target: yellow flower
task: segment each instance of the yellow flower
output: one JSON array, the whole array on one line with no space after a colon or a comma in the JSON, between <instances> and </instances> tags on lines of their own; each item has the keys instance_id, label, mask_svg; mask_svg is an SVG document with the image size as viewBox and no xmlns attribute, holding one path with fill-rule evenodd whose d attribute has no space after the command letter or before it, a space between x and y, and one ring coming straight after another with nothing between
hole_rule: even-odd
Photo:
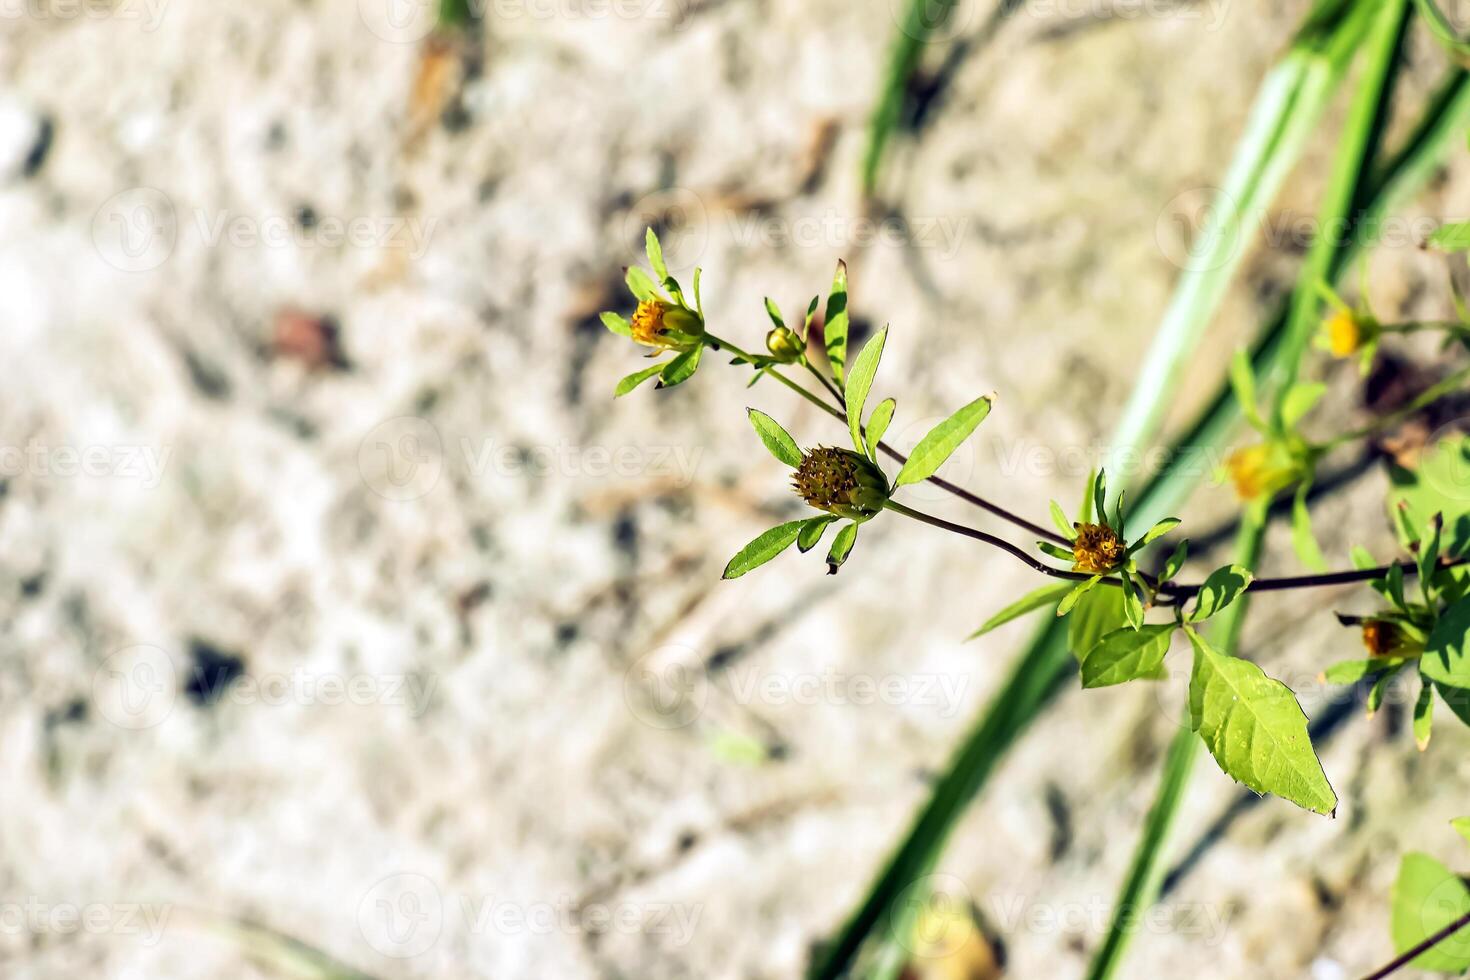
<instances>
[{"instance_id":1,"label":"yellow flower","mask_svg":"<svg viewBox=\"0 0 1470 980\"><path fill-rule=\"evenodd\" d=\"M1372 658L1400 658L1417 656L1423 652L1423 644L1417 641L1397 623L1382 619L1368 619L1362 623L1362 636L1364 645Z\"/></svg>"},{"instance_id":2,"label":"yellow flower","mask_svg":"<svg viewBox=\"0 0 1470 980\"><path fill-rule=\"evenodd\" d=\"M818 509L859 521L866 520L882 510L889 496L887 480L872 462L855 452L831 447L821 447L805 453L792 481L795 490L807 503Z\"/></svg>"},{"instance_id":3,"label":"yellow flower","mask_svg":"<svg viewBox=\"0 0 1470 980\"><path fill-rule=\"evenodd\" d=\"M804 347L798 335L788 327L781 326L773 329L767 334L766 341L767 349L775 360L784 363L792 363L797 361L804 352Z\"/></svg>"},{"instance_id":4,"label":"yellow flower","mask_svg":"<svg viewBox=\"0 0 1470 980\"><path fill-rule=\"evenodd\" d=\"M1235 486L1238 496L1243 500L1252 500L1265 495L1273 494L1294 482L1298 476L1298 466L1281 446L1274 443L1263 443L1237 449L1227 458L1226 469Z\"/></svg>"},{"instance_id":5,"label":"yellow flower","mask_svg":"<svg viewBox=\"0 0 1470 980\"><path fill-rule=\"evenodd\" d=\"M1076 525L1077 535L1073 544L1074 570L1094 574L1101 574L1111 571L1121 563L1126 553L1126 545L1114 530L1106 525L1080 523Z\"/></svg>"},{"instance_id":6,"label":"yellow flower","mask_svg":"<svg viewBox=\"0 0 1470 980\"><path fill-rule=\"evenodd\" d=\"M1345 358L1354 355L1361 347L1365 332L1359 318L1351 310L1337 309L1324 322L1323 328L1328 349L1334 357Z\"/></svg>"},{"instance_id":7,"label":"yellow flower","mask_svg":"<svg viewBox=\"0 0 1470 980\"><path fill-rule=\"evenodd\" d=\"M671 304L658 299L640 301L631 320L632 340L645 346L683 351L691 350L698 346L704 332L704 324L698 314L683 307Z\"/></svg>"}]
</instances>

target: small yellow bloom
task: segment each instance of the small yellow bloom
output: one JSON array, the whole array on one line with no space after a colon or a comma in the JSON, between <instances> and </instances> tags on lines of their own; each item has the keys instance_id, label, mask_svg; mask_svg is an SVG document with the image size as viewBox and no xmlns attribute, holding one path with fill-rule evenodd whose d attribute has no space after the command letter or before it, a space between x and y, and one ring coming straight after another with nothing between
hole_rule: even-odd
<instances>
[{"instance_id":1,"label":"small yellow bloom","mask_svg":"<svg viewBox=\"0 0 1470 980\"><path fill-rule=\"evenodd\" d=\"M1263 443L1237 449L1226 459L1226 469L1235 486L1238 496L1243 500L1251 500L1274 493L1288 486L1298 478L1298 467L1283 448L1273 443Z\"/></svg>"},{"instance_id":2,"label":"small yellow bloom","mask_svg":"<svg viewBox=\"0 0 1470 980\"><path fill-rule=\"evenodd\" d=\"M887 480L871 461L852 451L830 447L821 447L805 453L792 481L795 490L807 503L818 509L859 521L866 520L882 510L890 495Z\"/></svg>"},{"instance_id":3,"label":"small yellow bloom","mask_svg":"<svg viewBox=\"0 0 1470 980\"><path fill-rule=\"evenodd\" d=\"M1126 545L1112 528L1105 525L1082 523L1076 525L1077 535L1073 544L1074 570L1094 574L1102 574L1113 570L1122 562L1126 552Z\"/></svg>"},{"instance_id":4,"label":"small yellow bloom","mask_svg":"<svg viewBox=\"0 0 1470 980\"><path fill-rule=\"evenodd\" d=\"M1372 658L1395 658L1415 656L1422 653L1422 645L1414 641L1398 624L1388 620L1376 619L1369 619L1362 624L1362 634L1364 645Z\"/></svg>"},{"instance_id":5,"label":"small yellow bloom","mask_svg":"<svg viewBox=\"0 0 1470 980\"><path fill-rule=\"evenodd\" d=\"M1327 347L1333 356L1339 358L1350 357L1360 349L1365 338L1364 325L1353 311L1337 308L1327 319L1323 326Z\"/></svg>"},{"instance_id":6,"label":"small yellow bloom","mask_svg":"<svg viewBox=\"0 0 1470 980\"><path fill-rule=\"evenodd\" d=\"M704 330L704 325L699 315L682 307L657 299L640 301L631 320L632 340L645 346L685 351L697 347Z\"/></svg>"},{"instance_id":7,"label":"small yellow bloom","mask_svg":"<svg viewBox=\"0 0 1470 980\"><path fill-rule=\"evenodd\" d=\"M784 326L772 329L766 336L766 346L773 358L783 363L792 363L797 361L804 352L804 347L798 335L789 328Z\"/></svg>"}]
</instances>

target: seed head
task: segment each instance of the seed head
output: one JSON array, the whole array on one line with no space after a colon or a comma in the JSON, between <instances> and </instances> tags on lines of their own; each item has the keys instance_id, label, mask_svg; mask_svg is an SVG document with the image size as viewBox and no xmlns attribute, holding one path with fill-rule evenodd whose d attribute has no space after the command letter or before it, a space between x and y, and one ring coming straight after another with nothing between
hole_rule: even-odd
<instances>
[{"instance_id":1,"label":"seed head","mask_svg":"<svg viewBox=\"0 0 1470 980\"><path fill-rule=\"evenodd\" d=\"M873 463L857 453L848 450L830 447L820 447L807 452L803 457L793 479L794 489L807 503L818 509L859 521L866 520L882 510L889 494L887 480Z\"/></svg>"}]
</instances>

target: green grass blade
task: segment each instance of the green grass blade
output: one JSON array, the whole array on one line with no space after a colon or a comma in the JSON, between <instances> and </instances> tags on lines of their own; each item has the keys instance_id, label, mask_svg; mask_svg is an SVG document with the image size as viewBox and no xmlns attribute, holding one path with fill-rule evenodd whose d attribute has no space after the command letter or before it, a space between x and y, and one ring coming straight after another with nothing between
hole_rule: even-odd
<instances>
[{"instance_id":1,"label":"green grass blade","mask_svg":"<svg viewBox=\"0 0 1470 980\"><path fill-rule=\"evenodd\" d=\"M871 195L876 186L878 171L886 145L897 126L906 100L908 87L921 55L934 32L942 28L958 4L958 0L910 0L891 49L878 101L870 120L868 141L862 167L862 181L865 194Z\"/></svg>"}]
</instances>

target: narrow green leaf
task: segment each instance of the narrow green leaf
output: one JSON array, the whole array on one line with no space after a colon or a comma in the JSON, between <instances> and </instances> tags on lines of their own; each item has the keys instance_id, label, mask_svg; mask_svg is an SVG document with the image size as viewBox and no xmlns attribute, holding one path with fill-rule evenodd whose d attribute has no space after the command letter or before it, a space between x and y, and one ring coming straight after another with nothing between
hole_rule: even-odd
<instances>
[{"instance_id":1,"label":"narrow green leaf","mask_svg":"<svg viewBox=\"0 0 1470 980\"><path fill-rule=\"evenodd\" d=\"M1406 952L1470 912L1470 890L1461 878L1429 855L1419 852L1404 854L1391 896L1391 934L1395 950L1400 953ZM1460 974L1470 967L1470 929L1460 931L1440 942L1411 961L1410 966L1429 972Z\"/></svg>"},{"instance_id":2,"label":"narrow green leaf","mask_svg":"<svg viewBox=\"0 0 1470 980\"><path fill-rule=\"evenodd\" d=\"M1433 684L1426 679L1421 681L1420 691L1413 712L1412 729L1417 748L1421 751L1426 749L1431 738L1433 699Z\"/></svg>"},{"instance_id":3,"label":"narrow green leaf","mask_svg":"<svg viewBox=\"0 0 1470 980\"><path fill-rule=\"evenodd\" d=\"M1168 533L1180 524L1181 519L1170 517L1157 522L1152 528L1130 546L1128 550L1130 554L1134 553Z\"/></svg>"},{"instance_id":4,"label":"narrow green leaf","mask_svg":"<svg viewBox=\"0 0 1470 980\"><path fill-rule=\"evenodd\" d=\"M829 574L836 574L841 565L847 560L855 544L859 525L854 522L846 525L840 529L829 552L827 559Z\"/></svg>"},{"instance_id":5,"label":"narrow green leaf","mask_svg":"<svg viewBox=\"0 0 1470 980\"><path fill-rule=\"evenodd\" d=\"M696 267L693 273L692 289L694 294L696 305L696 310L703 318L703 311L701 293L702 268Z\"/></svg>"},{"instance_id":6,"label":"narrow green leaf","mask_svg":"<svg viewBox=\"0 0 1470 980\"><path fill-rule=\"evenodd\" d=\"M1313 531L1309 509L1307 505L1307 495L1312 484L1304 481L1298 485L1294 498L1292 513L1292 540L1295 551L1300 561L1310 570L1316 572L1326 572L1327 566Z\"/></svg>"},{"instance_id":7,"label":"narrow green leaf","mask_svg":"<svg viewBox=\"0 0 1470 980\"><path fill-rule=\"evenodd\" d=\"M1203 584L1196 600L1194 610L1185 618L1190 622L1201 622L1219 613L1245 591L1254 577L1247 569L1232 564L1217 569L1209 575Z\"/></svg>"},{"instance_id":8,"label":"narrow green leaf","mask_svg":"<svg viewBox=\"0 0 1470 980\"><path fill-rule=\"evenodd\" d=\"M1095 575L1090 578L1075 585L1062 599L1059 604L1056 615L1060 617L1068 614L1080 600L1086 594L1101 580L1102 575Z\"/></svg>"},{"instance_id":9,"label":"narrow green leaf","mask_svg":"<svg viewBox=\"0 0 1470 980\"><path fill-rule=\"evenodd\" d=\"M631 392L646 381L658 374L664 369L665 364L661 363L653 366L630 374L619 381L615 389L615 397L621 397Z\"/></svg>"},{"instance_id":10,"label":"narrow green leaf","mask_svg":"<svg viewBox=\"0 0 1470 980\"><path fill-rule=\"evenodd\" d=\"M970 435L990 411L992 400L991 396L982 396L960 409L925 435L910 455L895 479L895 487L922 481L932 476L949 457Z\"/></svg>"},{"instance_id":11,"label":"narrow green leaf","mask_svg":"<svg viewBox=\"0 0 1470 980\"><path fill-rule=\"evenodd\" d=\"M1420 548L1416 558L1420 588L1426 604L1433 606L1435 602L1434 591L1434 579L1438 561L1441 543L1442 520L1438 514L1429 521L1427 534L1421 537Z\"/></svg>"},{"instance_id":12,"label":"narrow green leaf","mask_svg":"<svg viewBox=\"0 0 1470 980\"><path fill-rule=\"evenodd\" d=\"M1068 549L1049 541L1038 541L1037 546L1041 551L1049 556L1065 562L1073 562L1075 558L1074 552Z\"/></svg>"},{"instance_id":13,"label":"narrow green leaf","mask_svg":"<svg viewBox=\"0 0 1470 980\"><path fill-rule=\"evenodd\" d=\"M865 344L855 360L846 386L846 410L853 447L860 452L866 452L862 433L862 422L866 400L880 362L886 339L888 327L886 326Z\"/></svg>"},{"instance_id":14,"label":"narrow green leaf","mask_svg":"<svg viewBox=\"0 0 1470 980\"><path fill-rule=\"evenodd\" d=\"M1067 519L1065 512L1057 501L1053 500L1050 503L1050 511L1053 522L1058 529L1061 535L1069 540L1073 540L1076 535L1076 530L1072 523Z\"/></svg>"},{"instance_id":15,"label":"narrow green leaf","mask_svg":"<svg viewBox=\"0 0 1470 980\"><path fill-rule=\"evenodd\" d=\"M1191 722L1224 772L1260 794L1273 793L1314 812L1331 814L1338 801L1313 751L1307 729L1307 720L1290 689L1265 675L1254 663L1216 652L1195 630L1187 631L1196 654L1189 692Z\"/></svg>"},{"instance_id":16,"label":"narrow green leaf","mask_svg":"<svg viewBox=\"0 0 1470 980\"><path fill-rule=\"evenodd\" d=\"M637 299L641 301L651 301L659 298L656 286L645 270L635 266L627 269L626 276L626 284Z\"/></svg>"},{"instance_id":17,"label":"narrow green leaf","mask_svg":"<svg viewBox=\"0 0 1470 980\"><path fill-rule=\"evenodd\" d=\"M1365 706L1367 716L1371 718L1380 708L1392 680L1402 667L1402 662L1397 665L1391 667L1377 676L1367 695Z\"/></svg>"},{"instance_id":18,"label":"narrow green leaf","mask_svg":"<svg viewBox=\"0 0 1470 980\"><path fill-rule=\"evenodd\" d=\"M808 552L817 546L824 535L827 527L834 522L838 520L838 516L828 514L808 519L804 522L799 534L797 541L798 550L802 553Z\"/></svg>"},{"instance_id":19,"label":"narrow green leaf","mask_svg":"<svg viewBox=\"0 0 1470 980\"><path fill-rule=\"evenodd\" d=\"M777 328L786 327L784 320L776 303L769 297L764 297L764 305L769 317Z\"/></svg>"},{"instance_id":20,"label":"narrow green leaf","mask_svg":"<svg viewBox=\"0 0 1470 980\"><path fill-rule=\"evenodd\" d=\"M631 324L622 316L614 312L602 312L600 316L601 321L608 330L617 335L624 337L631 337Z\"/></svg>"},{"instance_id":21,"label":"narrow green leaf","mask_svg":"<svg viewBox=\"0 0 1470 980\"><path fill-rule=\"evenodd\" d=\"M1085 689L1114 685L1141 678L1157 679L1164 675L1163 662L1169 650L1174 624L1145 625L1138 629L1125 628L1108 634L1086 654L1081 663L1082 682Z\"/></svg>"},{"instance_id":22,"label":"narrow green leaf","mask_svg":"<svg viewBox=\"0 0 1470 980\"><path fill-rule=\"evenodd\" d=\"M1325 394L1328 386L1319 382L1294 384L1284 393L1281 410L1283 425L1288 430L1294 430L1299 422L1304 418Z\"/></svg>"},{"instance_id":23,"label":"narrow green leaf","mask_svg":"<svg viewBox=\"0 0 1470 980\"><path fill-rule=\"evenodd\" d=\"M774 558L796 541L807 520L803 519L785 523L767 530L747 544L727 565L722 576L726 580L737 578Z\"/></svg>"},{"instance_id":24,"label":"narrow green leaf","mask_svg":"<svg viewBox=\"0 0 1470 980\"><path fill-rule=\"evenodd\" d=\"M660 376L660 387L670 388L683 383L693 376L699 365L704 347L701 346L679 354L665 366Z\"/></svg>"},{"instance_id":25,"label":"narrow green leaf","mask_svg":"<svg viewBox=\"0 0 1470 980\"><path fill-rule=\"evenodd\" d=\"M669 273L665 262L660 243L653 229L649 227L646 231L645 242L646 252L650 265L659 281L669 279Z\"/></svg>"},{"instance_id":26,"label":"narrow green leaf","mask_svg":"<svg viewBox=\"0 0 1470 980\"><path fill-rule=\"evenodd\" d=\"M847 266L839 259L824 314L824 345L833 374L839 388L845 387L845 372L848 334L849 328Z\"/></svg>"},{"instance_id":27,"label":"narrow green leaf","mask_svg":"<svg viewBox=\"0 0 1470 980\"><path fill-rule=\"evenodd\" d=\"M1144 612L1141 599L1132 578L1126 570L1121 570L1120 575L1124 600L1124 607L1125 615L1130 626L1135 630L1140 629L1143 624Z\"/></svg>"},{"instance_id":28,"label":"narrow green leaf","mask_svg":"<svg viewBox=\"0 0 1470 980\"><path fill-rule=\"evenodd\" d=\"M1258 411L1255 378L1248 352L1242 348L1236 351L1231 361L1229 375L1232 388L1242 413L1251 426L1264 433L1268 430Z\"/></svg>"},{"instance_id":29,"label":"narrow green leaf","mask_svg":"<svg viewBox=\"0 0 1470 980\"><path fill-rule=\"evenodd\" d=\"M1098 474L1096 470L1090 470L1084 485L1083 498L1080 505L1078 523L1093 523L1095 490Z\"/></svg>"},{"instance_id":30,"label":"narrow green leaf","mask_svg":"<svg viewBox=\"0 0 1470 980\"><path fill-rule=\"evenodd\" d=\"M892 420L896 406L894 398L886 398L878 404L869 418L866 428L865 441L869 458L876 462L878 458L878 447Z\"/></svg>"},{"instance_id":31,"label":"narrow green leaf","mask_svg":"<svg viewBox=\"0 0 1470 980\"><path fill-rule=\"evenodd\" d=\"M1067 640L1069 648L1080 663L1105 635L1127 626L1121 589L1110 587L1094 588L1075 600L1076 608L1072 610L1068 620ZM1101 577L1094 577L1091 581L1095 584Z\"/></svg>"},{"instance_id":32,"label":"narrow green leaf","mask_svg":"<svg viewBox=\"0 0 1470 980\"><path fill-rule=\"evenodd\" d=\"M1468 842L1470 842L1470 817L1459 817L1451 819L1450 823L1453 829L1458 833Z\"/></svg>"},{"instance_id":33,"label":"narrow green leaf","mask_svg":"<svg viewBox=\"0 0 1470 980\"><path fill-rule=\"evenodd\" d=\"M815 313L819 306L820 298L815 295L811 300L805 316L801 334L801 338L804 345L810 336Z\"/></svg>"},{"instance_id":34,"label":"narrow green leaf","mask_svg":"<svg viewBox=\"0 0 1470 980\"><path fill-rule=\"evenodd\" d=\"M1161 572L1160 581L1166 582L1172 580L1182 568L1187 558L1188 552L1188 540L1181 540L1170 557L1166 562Z\"/></svg>"},{"instance_id":35,"label":"narrow green leaf","mask_svg":"<svg viewBox=\"0 0 1470 980\"><path fill-rule=\"evenodd\" d=\"M1434 231L1425 242L1427 248L1437 251L1455 253L1470 250L1470 222L1457 222L1443 225Z\"/></svg>"},{"instance_id":36,"label":"narrow green leaf","mask_svg":"<svg viewBox=\"0 0 1470 980\"><path fill-rule=\"evenodd\" d=\"M1367 677L1383 670L1389 666L1401 662L1381 660L1363 659L1359 660L1342 661L1328 667L1322 674L1323 681L1336 685L1348 685L1357 683Z\"/></svg>"},{"instance_id":37,"label":"narrow green leaf","mask_svg":"<svg viewBox=\"0 0 1470 980\"><path fill-rule=\"evenodd\" d=\"M1003 608L989 619L967 639L973 639L983 635L1002 625L1038 609L1057 603L1075 587L1072 582L1061 582L1043 586L1027 594L1020 599Z\"/></svg>"},{"instance_id":38,"label":"narrow green leaf","mask_svg":"<svg viewBox=\"0 0 1470 980\"><path fill-rule=\"evenodd\" d=\"M1421 672L1426 676L1445 685L1470 689L1470 596L1451 605L1439 618L1429 636L1420 663Z\"/></svg>"},{"instance_id":39,"label":"narrow green leaf","mask_svg":"<svg viewBox=\"0 0 1470 980\"><path fill-rule=\"evenodd\" d=\"M1106 509L1107 484L1105 471L1099 471L1093 485L1093 507L1096 521L1099 525L1107 522Z\"/></svg>"},{"instance_id":40,"label":"narrow green leaf","mask_svg":"<svg viewBox=\"0 0 1470 980\"><path fill-rule=\"evenodd\" d=\"M800 466L802 454L796 442L782 426L768 415L755 409L747 409L749 419L763 443L775 458L793 468Z\"/></svg>"}]
</instances>

